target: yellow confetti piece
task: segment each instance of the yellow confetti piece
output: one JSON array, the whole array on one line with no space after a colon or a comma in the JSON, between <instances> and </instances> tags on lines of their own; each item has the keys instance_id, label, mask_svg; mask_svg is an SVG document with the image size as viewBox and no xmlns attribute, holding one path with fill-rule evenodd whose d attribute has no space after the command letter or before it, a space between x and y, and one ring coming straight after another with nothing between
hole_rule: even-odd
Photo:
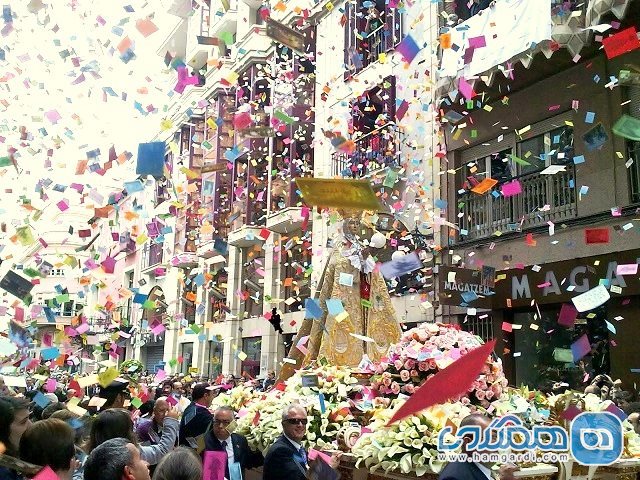
<instances>
[{"instance_id":1,"label":"yellow confetti piece","mask_svg":"<svg viewBox=\"0 0 640 480\"><path fill-rule=\"evenodd\" d=\"M136 239L136 244L141 245L145 243L148 239L148 237L146 234L142 233Z\"/></svg>"},{"instance_id":2,"label":"yellow confetti piece","mask_svg":"<svg viewBox=\"0 0 640 480\"><path fill-rule=\"evenodd\" d=\"M118 377L119 373L117 369L111 367L103 372L98 374L98 382L104 389L110 384Z\"/></svg>"}]
</instances>

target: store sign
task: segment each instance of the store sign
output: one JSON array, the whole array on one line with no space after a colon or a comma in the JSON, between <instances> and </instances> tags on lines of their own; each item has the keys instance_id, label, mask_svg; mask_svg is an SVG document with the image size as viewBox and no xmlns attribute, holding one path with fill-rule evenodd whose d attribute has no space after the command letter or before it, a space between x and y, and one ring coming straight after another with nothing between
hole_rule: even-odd
<instances>
[{"instance_id":1,"label":"store sign","mask_svg":"<svg viewBox=\"0 0 640 480\"><path fill-rule=\"evenodd\" d=\"M640 249L616 253L543 264L536 268L529 266L522 270L515 269L499 272L496 278L496 292L493 308L499 309L512 307L529 306L534 299L539 304L561 303L570 301L572 297L592 289L602 283L608 288L612 297L640 293L640 281L637 273L640 260Z\"/></svg>"},{"instance_id":2,"label":"store sign","mask_svg":"<svg viewBox=\"0 0 640 480\"><path fill-rule=\"evenodd\" d=\"M267 25L266 32L268 36L274 40L299 52L304 54L305 50L305 38L303 34L290 28L289 27L270 18L266 18Z\"/></svg>"},{"instance_id":3,"label":"store sign","mask_svg":"<svg viewBox=\"0 0 640 480\"><path fill-rule=\"evenodd\" d=\"M495 273L495 269L488 267L478 270L444 266L439 266L438 270L439 288L439 299L441 304L456 306L466 306L474 308L491 308L494 294Z\"/></svg>"}]
</instances>

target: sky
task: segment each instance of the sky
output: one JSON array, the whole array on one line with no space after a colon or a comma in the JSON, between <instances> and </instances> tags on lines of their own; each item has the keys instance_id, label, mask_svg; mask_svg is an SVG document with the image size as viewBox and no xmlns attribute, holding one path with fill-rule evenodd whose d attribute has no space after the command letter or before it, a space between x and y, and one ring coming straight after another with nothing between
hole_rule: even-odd
<instances>
[{"instance_id":1,"label":"sky","mask_svg":"<svg viewBox=\"0 0 640 480\"><path fill-rule=\"evenodd\" d=\"M176 80L176 73L166 67L157 50L179 19L165 12L167 1L107 0L51 0L47 2L22 0L4 3L0 43L0 100L0 157L8 156L15 147L17 169L12 166L0 168L0 183L3 201L0 207L0 222L7 224L10 236L14 227L26 222L26 210L18 206L21 195L29 198L36 209L44 209L43 221L58 214L56 203L63 198L73 204L79 202L80 195L69 187L63 192L52 191L55 184L67 186L74 182L96 188L104 195L122 188L124 181L135 179L135 157L138 143L148 141L158 132ZM131 152L134 156L123 165L110 169L103 176L89 171L82 175L75 175L77 161L87 158L87 153L99 149L101 155L91 162L106 163L110 145L115 146L116 153ZM145 37L136 27L139 20L149 20L159 29ZM50 198L43 202L35 191L38 181L51 179L47 194ZM127 61L118 49L128 36L135 56ZM134 102L139 102L146 114L137 111ZM145 110L152 105L152 112Z\"/></svg>"}]
</instances>

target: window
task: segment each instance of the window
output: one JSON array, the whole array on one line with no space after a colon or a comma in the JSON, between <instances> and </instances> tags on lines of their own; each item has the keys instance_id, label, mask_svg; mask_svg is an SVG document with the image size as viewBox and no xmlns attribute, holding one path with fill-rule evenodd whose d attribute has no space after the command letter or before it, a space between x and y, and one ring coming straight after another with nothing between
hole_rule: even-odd
<instances>
[{"instance_id":1,"label":"window","mask_svg":"<svg viewBox=\"0 0 640 480\"><path fill-rule=\"evenodd\" d=\"M248 338L243 338L242 345L242 351L247 356L241 363L241 374L245 374L245 372L255 379L260 375L260 361L261 351L262 337L252 337Z\"/></svg>"},{"instance_id":2,"label":"window","mask_svg":"<svg viewBox=\"0 0 640 480\"><path fill-rule=\"evenodd\" d=\"M523 139L516 139L515 135L509 134L463 151L461 155L463 166L459 180L458 200L461 240L487 237L497 232L504 233L520 230L554 221L576 217L576 202L573 129L569 124L573 114L569 112L531 126ZM476 193L471 190L488 177L498 181L496 186L484 193ZM562 165L564 170L552 175L542 175L541 171L551 165ZM507 194L506 183L517 192Z\"/></svg>"},{"instance_id":3,"label":"window","mask_svg":"<svg viewBox=\"0 0 640 480\"><path fill-rule=\"evenodd\" d=\"M222 363L224 352L224 343L217 341L208 341L207 357L206 355L203 371L208 377L212 382L222 371Z\"/></svg>"},{"instance_id":4,"label":"window","mask_svg":"<svg viewBox=\"0 0 640 480\"><path fill-rule=\"evenodd\" d=\"M197 288L197 284L193 281L196 275L189 272L185 281L181 300L182 308L182 312L187 323L191 324L195 323L196 317Z\"/></svg>"},{"instance_id":5,"label":"window","mask_svg":"<svg viewBox=\"0 0 640 480\"><path fill-rule=\"evenodd\" d=\"M180 344L180 357L182 357L181 372L183 374L188 374L189 369L192 365L193 357L193 343L192 342L188 343L184 343Z\"/></svg>"},{"instance_id":6,"label":"window","mask_svg":"<svg viewBox=\"0 0 640 480\"><path fill-rule=\"evenodd\" d=\"M461 325L462 329L479 337L486 342L494 338L493 323L491 316L486 314L484 314L477 317L473 316L468 316L466 320Z\"/></svg>"},{"instance_id":7,"label":"window","mask_svg":"<svg viewBox=\"0 0 640 480\"><path fill-rule=\"evenodd\" d=\"M127 300L122 313L122 317L123 321L127 322L127 324L131 325L131 319L133 300L133 296L130 296ZM125 276L126 280L126 284L127 288L132 289L134 285L134 270L126 272Z\"/></svg>"},{"instance_id":8,"label":"window","mask_svg":"<svg viewBox=\"0 0 640 480\"><path fill-rule=\"evenodd\" d=\"M311 263L309 245L308 241L302 241L297 235L290 239L282 238L282 247L279 254L280 258L275 257L282 267L282 294L281 296L284 300L284 313L300 311L304 304L304 299L309 297L311 293L310 286L310 276L306 273Z\"/></svg>"},{"instance_id":9,"label":"window","mask_svg":"<svg viewBox=\"0 0 640 480\"><path fill-rule=\"evenodd\" d=\"M282 335L282 339L285 351L285 355L289 355L288 354L292 346L295 335L294 333L287 333L289 334L284 334Z\"/></svg>"},{"instance_id":10,"label":"window","mask_svg":"<svg viewBox=\"0 0 640 480\"><path fill-rule=\"evenodd\" d=\"M628 162L631 161L631 165L628 167L630 179L631 200L635 203L640 202L640 142L637 141L627 140L626 145ZM628 114L633 117L640 119L640 86L631 86L626 89L627 99L629 101L628 108Z\"/></svg>"},{"instance_id":11,"label":"window","mask_svg":"<svg viewBox=\"0 0 640 480\"><path fill-rule=\"evenodd\" d=\"M346 74L348 77L358 72L379 59L380 55L393 50L403 37L402 14L398 8L391 8L387 0L357 0L345 3L345 16L347 20L345 31L345 55L344 62L348 67Z\"/></svg>"},{"instance_id":12,"label":"window","mask_svg":"<svg viewBox=\"0 0 640 480\"><path fill-rule=\"evenodd\" d=\"M67 317L71 317L73 314L73 306L74 302L72 301L68 301L63 304L62 309L62 316Z\"/></svg>"},{"instance_id":13,"label":"window","mask_svg":"<svg viewBox=\"0 0 640 480\"><path fill-rule=\"evenodd\" d=\"M209 301L208 318L208 322L216 322L224 320L224 313L229 311L226 302L227 287L228 277L226 268L221 268L217 270L212 266L209 273L212 275L212 280L208 286L205 285Z\"/></svg>"},{"instance_id":14,"label":"window","mask_svg":"<svg viewBox=\"0 0 640 480\"><path fill-rule=\"evenodd\" d=\"M245 318L261 316L263 312L263 299L265 258L261 250L258 246L258 249L250 249L246 248L242 250L243 254L243 265L241 293L241 298L244 304L243 310Z\"/></svg>"},{"instance_id":15,"label":"window","mask_svg":"<svg viewBox=\"0 0 640 480\"><path fill-rule=\"evenodd\" d=\"M540 317L536 311L518 312L513 314L513 323L523 325L522 329L513 331L514 351L520 352L520 356L515 358L515 385L537 385L548 388L555 382L567 382L570 389L584 389L584 376L588 373L591 379L600 374L610 374L609 343L609 336L605 321L607 311L605 307L600 307L588 313L578 314L574 326L570 328L558 327L559 305L540 309ZM584 334L588 336L593 351L574 364L570 346ZM525 326L535 324L539 326L537 331ZM546 334L552 329L553 335Z\"/></svg>"}]
</instances>

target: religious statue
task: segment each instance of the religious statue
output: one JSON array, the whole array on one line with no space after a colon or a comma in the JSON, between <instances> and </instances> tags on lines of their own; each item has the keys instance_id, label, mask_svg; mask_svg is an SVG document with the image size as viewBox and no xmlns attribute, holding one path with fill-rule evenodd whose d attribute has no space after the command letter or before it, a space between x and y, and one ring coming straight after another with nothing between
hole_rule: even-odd
<instances>
[{"instance_id":1,"label":"religious statue","mask_svg":"<svg viewBox=\"0 0 640 480\"><path fill-rule=\"evenodd\" d=\"M356 367L364 360L378 361L387 353L389 346L399 340L401 332L384 279L379 272L375 271L376 263L361 238L363 227L361 221L362 212L340 212L344 220L342 231L336 240L320 282L318 302L322 312L321 318L305 320L293 343L280 375L280 380L286 380L295 370L319 358L324 358L336 365ZM330 315L327 305L327 300L339 301L344 310ZM379 248L384 245L384 236L378 232L370 245ZM296 346L307 336L306 354Z\"/></svg>"}]
</instances>

